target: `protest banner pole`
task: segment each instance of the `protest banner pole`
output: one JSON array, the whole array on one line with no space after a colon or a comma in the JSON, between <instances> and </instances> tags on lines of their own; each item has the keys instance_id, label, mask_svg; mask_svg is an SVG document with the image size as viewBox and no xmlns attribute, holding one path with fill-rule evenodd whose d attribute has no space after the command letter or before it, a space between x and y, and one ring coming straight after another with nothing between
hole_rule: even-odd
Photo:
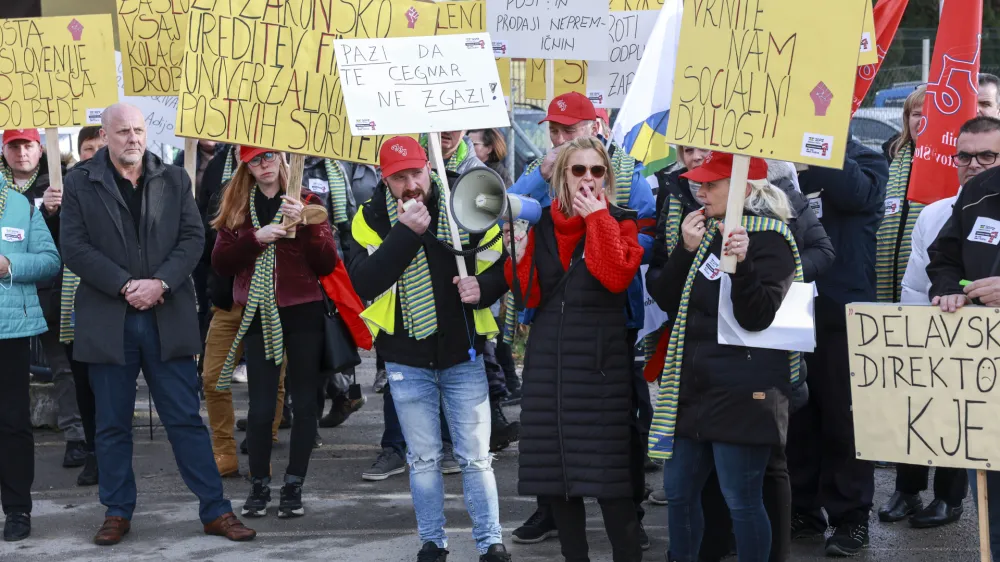
<instances>
[{"instance_id":1,"label":"protest banner pole","mask_svg":"<svg viewBox=\"0 0 1000 562\"><path fill-rule=\"evenodd\" d=\"M306 155L300 154L292 154L290 158L288 182L286 186L286 195L295 200L301 200L301 187ZM283 224L288 230L286 238L295 238L295 227L291 225L291 220L286 217L283 220Z\"/></svg>"},{"instance_id":2,"label":"protest banner pole","mask_svg":"<svg viewBox=\"0 0 1000 562\"><path fill-rule=\"evenodd\" d=\"M196 177L197 163L198 139L188 138L184 140L184 167L190 179L192 187L192 193L196 193Z\"/></svg>"},{"instance_id":3,"label":"protest banner pole","mask_svg":"<svg viewBox=\"0 0 1000 562\"><path fill-rule=\"evenodd\" d=\"M63 187L63 182L61 166L61 153L59 145L59 134L57 128L45 128L46 144L46 152L48 164L49 182L49 189L61 196Z\"/></svg>"},{"instance_id":4,"label":"protest banner pole","mask_svg":"<svg viewBox=\"0 0 1000 562\"><path fill-rule=\"evenodd\" d=\"M546 99L545 101L546 107L551 103L555 96L555 77L554 60L550 59L546 59L545 64L545 77Z\"/></svg>"},{"instance_id":5,"label":"protest banner pole","mask_svg":"<svg viewBox=\"0 0 1000 562\"><path fill-rule=\"evenodd\" d=\"M979 522L980 554L981 562L990 562L991 558L990 535L988 505L988 494L986 472L985 470L976 470L977 486L978 493L977 502L977 507Z\"/></svg>"},{"instance_id":6,"label":"protest banner pole","mask_svg":"<svg viewBox=\"0 0 1000 562\"><path fill-rule=\"evenodd\" d=\"M440 140L440 133L428 133L428 143L431 149L431 154L436 170L441 182L441 193L438 195L446 201L450 202L450 190L447 177L447 172L442 152ZM445 205L451 232L450 233L453 248L458 251L462 250L461 240L457 221L452 214L451 204ZM460 256L455 256L460 279L468 277L468 273L464 257Z\"/></svg>"},{"instance_id":7,"label":"protest banner pole","mask_svg":"<svg viewBox=\"0 0 1000 562\"><path fill-rule=\"evenodd\" d=\"M731 179L725 219L725 235L727 236L737 227L741 225L746 194L746 186L750 162L750 157L743 155L734 155ZM731 274L735 273L737 263L735 255L723 255L721 259L722 271Z\"/></svg>"}]
</instances>

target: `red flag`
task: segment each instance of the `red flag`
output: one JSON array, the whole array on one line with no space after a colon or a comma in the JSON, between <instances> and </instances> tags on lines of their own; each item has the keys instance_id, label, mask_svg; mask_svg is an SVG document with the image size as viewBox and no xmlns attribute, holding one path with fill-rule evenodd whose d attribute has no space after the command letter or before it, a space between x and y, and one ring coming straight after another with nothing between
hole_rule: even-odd
<instances>
[{"instance_id":1,"label":"red flag","mask_svg":"<svg viewBox=\"0 0 1000 562\"><path fill-rule=\"evenodd\" d=\"M955 195L959 187L956 169L951 160L960 126L977 115L977 96L983 12L982 2L978 0L967 0L960 2L952 0L942 14L934 49L922 117L918 128L907 199L926 204Z\"/></svg>"},{"instance_id":2,"label":"red flag","mask_svg":"<svg viewBox=\"0 0 1000 562\"><path fill-rule=\"evenodd\" d=\"M878 63L858 67L852 110L852 114L857 111L872 85L872 81L878 72L892 42L909 0L882 0L874 8L874 19L876 31L876 49L878 57Z\"/></svg>"}]
</instances>

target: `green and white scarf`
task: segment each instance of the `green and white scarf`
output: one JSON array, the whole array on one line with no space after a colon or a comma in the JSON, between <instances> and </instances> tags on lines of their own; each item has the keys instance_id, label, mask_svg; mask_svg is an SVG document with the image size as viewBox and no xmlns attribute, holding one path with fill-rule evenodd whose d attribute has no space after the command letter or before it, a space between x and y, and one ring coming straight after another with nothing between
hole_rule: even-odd
<instances>
[{"instance_id":1,"label":"green and white scarf","mask_svg":"<svg viewBox=\"0 0 1000 562\"><path fill-rule=\"evenodd\" d=\"M325 168L329 184L329 191L332 210L332 224L343 224L349 220L347 209L347 182L341 166L331 159L324 159Z\"/></svg>"},{"instance_id":2,"label":"green and white scarf","mask_svg":"<svg viewBox=\"0 0 1000 562\"><path fill-rule=\"evenodd\" d=\"M445 162L445 166L448 171L453 173L457 172L458 167L466 160L470 153L468 145L463 137L460 142L455 153ZM426 149L427 147L427 135L421 135L419 141L422 147Z\"/></svg>"},{"instance_id":3,"label":"green and white scarf","mask_svg":"<svg viewBox=\"0 0 1000 562\"><path fill-rule=\"evenodd\" d=\"M681 375L685 344L688 309L692 288L701 266L717 233L721 221L709 219L706 226L706 231L698 248L684 284L680 303L670 337L653 419L650 429L648 443L650 457L668 459L672 457ZM744 216L741 222L749 233L768 231L774 231L783 235L792 249L796 265L794 279L799 282L803 280L800 256L793 236L785 223L771 218ZM800 352L789 352L790 382L795 385L799 378L801 356Z\"/></svg>"},{"instance_id":4,"label":"green and white scarf","mask_svg":"<svg viewBox=\"0 0 1000 562\"><path fill-rule=\"evenodd\" d=\"M18 186L14 179L12 171L8 164L4 161L2 166L0 166L0 170L8 186L12 188L19 193L23 194L29 190L34 184L39 174L41 167L40 163L27 183L22 186Z\"/></svg>"},{"instance_id":5,"label":"green and white scarf","mask_svg":"<svg viewBox=\"0 0 1000 562\"><path fill-rule=\"evenodd\" d=\"M398 293L404 326L410 337L419 340L425 339L437 331L437 318L434 300L432 280L425 250L421 245L416 255L404 271L398 285ZM445 198L441 194L439 177L432 172L433 187L437 190L438 214L436 238L451 246L451 231ZM398 221L396 200L387 188L386 193L386 205L391 226L395 226ZM463 247L470 243L468 232L462 230L460 235Z\"/></svg>"},{"instance_id":6,"label":"green and white scarf","mask_svg":"<svg viewBox=\"0 0 1000 562\"><path fill-rule=\"evenodd\" d=\"M888 303L898 302L901 295L902 280L911 251L911 237L917 218L925 206L919 203L906 201L907 191L912 162L913 146L910 142L898 154L891 165L886 196L887 207L891 200L901 207L894 213L885 215L877 233L876 269L877 283L877 302ZM907 216L900 232L903 213Z\"/></svg>"},{"instance_id":7,"label":"green and white scarf","mask_svg":"<svg viewBox=\"0 0 1000 562\"><path fill-rule=\"evenodd\" d=\"M247 301L237 335L230 348L216 387L216 391L225 391L230 389L232 376L236 366L237 351L255 316L259 311L261 320L266 359L278 365L282 364L284 357L283 331L275 291L276 242L271 242L257 258L250 284ZM259 188L256 184L249 194L249 211L254 229L261 229L255 206L255 195ZM280 224L283 218L280 209L270 224L275 225Z\"/></svg>"}]
</instances>

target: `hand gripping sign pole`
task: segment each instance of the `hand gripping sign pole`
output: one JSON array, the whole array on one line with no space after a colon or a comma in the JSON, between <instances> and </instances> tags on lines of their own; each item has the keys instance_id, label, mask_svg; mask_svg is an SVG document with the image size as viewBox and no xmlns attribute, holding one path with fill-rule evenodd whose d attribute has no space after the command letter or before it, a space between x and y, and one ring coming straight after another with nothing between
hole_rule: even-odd
<instances>
[{"instance_id":1,"label":"hand gripping sign pole","mask_svg":"<svg viewBox=\"0 0 1000 562\"><path fill-rule=\"evenodd\" d=\"M745 202L746 190L750 161L750 157L742 155L734 155L729 194L727 204L727 208L724 225L725 229L724 235L728 236L735 228L741 225ZM735 255L724 255L720 258L722 271L731 274L735 273L737 263Z\"/></svg>"},{"instance_id":2,"label":"hand gripping sign pole","mask_svg":"<svg viewBox=\"0 0 1000 562\"><path fill-rule=\"evenodd\" d=\"M292 154L289 163L290 170L289 171L288 183L286 186L286 195L294 200L301 200L301 187L304 170L305 160L305 155L299 154ZM295 227L290 219L286 217L283 220L283 225L287 230L286 238L295 238L296 234Z\"/></svg>"},{"instance_id":3,"label":"hand gripping sign pole","mask_svg":"<svg viewBox=\"0 0 1000 562\"><path fill-rule=\"evenodd\" d=\"M428 143L431 149L432 157L439 177L441 181L441 193L438 195L445 201L450 201L450 190L447 177L447 171L442 152L440 138L440 133L428 133ZM450 227L450 234L453 248L457 251L462 252L462 247L458 224L453 215L452 216L451 205L445 205ZM468 277L468 273L464 257L460 255L455 255L459 276L461 279Z\"/></svg>"}]
</instances>

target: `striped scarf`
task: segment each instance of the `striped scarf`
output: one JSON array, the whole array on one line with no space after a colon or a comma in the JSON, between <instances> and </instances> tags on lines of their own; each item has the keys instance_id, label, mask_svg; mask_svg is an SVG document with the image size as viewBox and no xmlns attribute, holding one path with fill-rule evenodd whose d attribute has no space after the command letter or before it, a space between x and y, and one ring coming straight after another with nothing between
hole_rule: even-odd
<instances>
[{"instance_id":1,"label":"striped scarf","mask_svg":"<svg viewBox=\"0 0 1000 562\"><path fill-rule=\"evenodd\" d=\"M10 183L4 178L0 184L0 219L4 215L9 188Z\"/></svg>"},{"instance_id":2,"label":"striped scarf","mask_svg":"<svg viewBox=\"0 0 1000 562\"><path fill-rule=\"evenodd\" d=\"M266 359L278 365L282 364L284 357L283 331L275 291L275 276L276 254L275 243L270 243L262 254L258 255L251 278L247 301L237 335L230 348L216 387L217 392L230 390L232 377L236 364L237 352L256 314L260 312ZM255 185L249 196L249 211L254 229L262 228L255 208L255 195L259 188ZM271 222L272 225L280 224L283 218L280 209Z\"/></svg>"},{"instance_id":3,"label":"striped scarf","mask_svg":"<svg viewBox=\"0 0 1000 562\"><path fill-rule=\"evenodd\" d=\"M672 195L667 195L667 206L661 211L667 213L664 229L666 251L668 255L673 252L679 240L680 232L680 225L683 218L684 207L682 202ZM648 334L644 338L644 355L645 363L649 363L655 353L658 343L662 337L664 328L662 327Z\"/></svg>"},{"instance_id":4,"label":"striped scarf","mask_svg":"<svg viewBox=\"0 0 1000 562\"><path fill-rule=\"evenodd\" d=\"M18 186L14 180L13 173L10 167L4 162L0 169L2 172L3 177L7 184L9 186L19 193L23 194L31 188L35 182L39 174L41 167L40 163L37 167L35 171L28 181L22 186Z\"/></svg>"},{"instance_id":5,"label":"striped scarf","mask_svg":"<svg viewBox=\"0 0 1000 562\"><path fill-rule=\"evenodd\" d=\"M470 153L468 145L463 138L459 144L456 151L445 163L446 170L453 173L456 173L458 168L468 157ZM427 148L427 135L421 135L419 141L420 145L425 149Z\"/></svg>"},{"instance_id":6,"label":"striped scarf","mask_svg":"<svg viewBox=\"0 0 1000 562\"><path fill-rule=\"evenodd\" d=\"M425 250L422 244L412 261L405 269L398 286L398 293L404 326L409 336L417 340L425 339L437 331L437 320L431 276ZM432 172L431 177L438 194L438 216L436 236L439 240L451 246L451 233L446 199L441 195L440 182L438 176ZM386 205L391 226L395 226L398 221L396 202L390 190L386 189ZM464 247L470 243L468 232L461 231L461 242Z\"/></svg>"},{"instance_id":7,"label":"striped scarf","mask_svg":"<svg viewBox=\"0 0 1000 562\"><path fill-rule=\"evenodd\" d=\"M877 280L877 302L886 303L898 302L901 295L901 283L911 251L911 236L918 216L925 206L919 203L906 201L914 145L908 143L898 154L891 165L885 201L894 200L901 208L896 212L885 216L877 232L876 272ZM900 231L902 218L905 214L905 220Z\"/></svg>"},{"instance_id":8,"label":"striped scarf","mask_svg":"<svg viewBox=\"0 0 1000 562\"><path fill-rule=\"evenodd\" d=\"M226 158L221 181L221 185L226 185L231 179L238 164L236 162L236 155L237 149L234 145L229 151Z\"/></svg>"},{"instance_id":9,"label":"striped scarf","mask_svg":"<svg viewBox=\"0 0 1000 562\"><path fill-rule=\"evenodd\" d=\"M706 231L698 248L684 284L680 304L670 336L666 359L661 377L654 416L648 439L649 453L651 457L669 459L672 455L685 342L686 325L690 298L693 285L700 268L717 233L720 221L709 218ZM743 216L742 223L748 232L774 231L783 235L792 249L796 265L794 281L802 282L801 262L795 241L786 224L775 219L751 216ZM799 352L789 352L790 381L793 385L798 382L801 356Z\"/></svg>"},{"instance_id":10,"label":"striped scarf","mask_svg":"<svg viewBox=\"0 0 1000 562\"><path fill-rule=\"evenodd\" d=\"M329 184L329 189L332 211L332 224L339 224L349 221L347 209L347 182L342 169L339 164L330 159L324 159L325 168Z\"/></svg>"}]
</instances>

